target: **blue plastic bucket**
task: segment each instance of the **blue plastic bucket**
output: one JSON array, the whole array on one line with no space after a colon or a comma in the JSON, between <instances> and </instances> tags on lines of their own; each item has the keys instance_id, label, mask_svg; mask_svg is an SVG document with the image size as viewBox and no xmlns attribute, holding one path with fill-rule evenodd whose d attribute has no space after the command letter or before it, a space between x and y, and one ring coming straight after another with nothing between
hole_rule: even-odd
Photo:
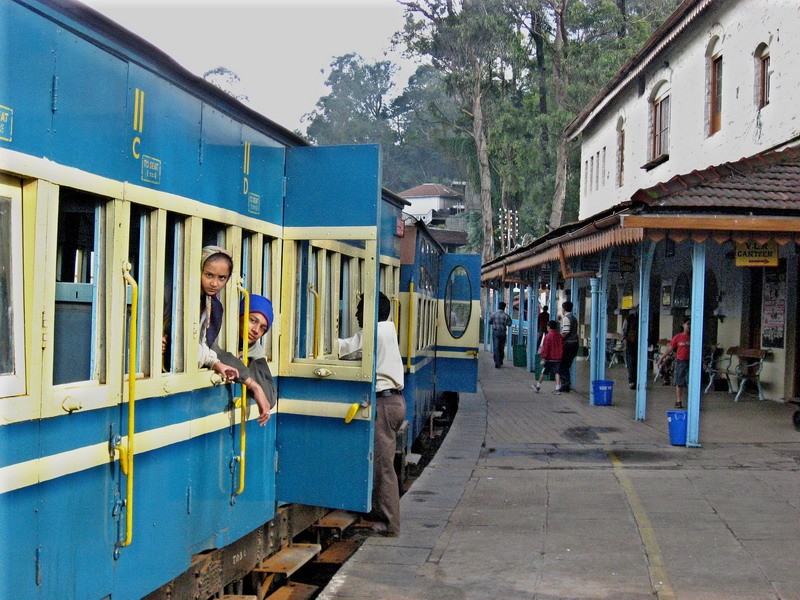
<instances>
[{"instance_id":1,"label":"blue plastic bucket","mask_svg":"<svg viewBox=\"0 0 800 600\"><path fill-rule=\"evenodd\" d=\"M594 405L599 406L610 406L612 403L613 381L609 380L594 380L592 382L594 402Z\"/></svg>"},{"instance_id":2,"label":"blue plastic bucket","mask_svg":"<svg viewBox=\"0 0 800 600\"><path fill-rule=\"evenodd\" d=\"M672 411L667 411L670 443L671 445L680 446L685 446L687 439L687 411L683 410L670 410Z\"/></svg>"}]
</instances>

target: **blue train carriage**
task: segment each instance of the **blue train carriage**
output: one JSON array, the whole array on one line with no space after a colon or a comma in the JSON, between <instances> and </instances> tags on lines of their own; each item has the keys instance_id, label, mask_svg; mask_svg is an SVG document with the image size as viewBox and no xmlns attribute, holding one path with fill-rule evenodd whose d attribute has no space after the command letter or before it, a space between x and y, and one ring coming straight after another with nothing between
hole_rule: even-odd
<instances>
[{"instance_id":1,"label":"blue train carriage","mask_svg":"<svg viewBox=\"0 0 800 600\"><path fill-rule=\"evenodd\" d=\"M423 222L407 218L401 248L401 295L403 308L400 323L400 348L406 362L405 389L409 427L405 442L407 451L427 426L440 398L446 393L475 392L477 388L477 359L480 318L480 255L446 253Z\"/></svg>"},{"instance_id":2,"label":"blue train carriage","mask_svg":"<svg viewBox=\"0 0 800 600\"><path fill-rule=\"evenodd\" d=\"M186 571L198 557L208 557L209 587L241 577L290 536L285 527L264 526L275 518L277 500L362 509L368 503L371 424L361 402L372 395L373 341L366 343L363 361L342 366L344 375L327 378L318 364L325 330L315 300L323 289L363 290L369 301L368 327L374 327L378 224L379 160L376 147L317 149L181 69L158 50L78 3L18 0L0 3L0 22L9 40L0 62L0 302L8 308L0 316L0 550L0 597L141 597ZM235 257L233 279L250 291L273 297L278 318L267 339L267 354L283 399L267 427L257 428L255 407L237 408L235 386L215 384L209 371L197 368L200 248L209 242L227 247ZM226 317L218 343L233 350L237 347L239 294L231 283L222 294ZM334 442L325 428L345 424L337 404L356 403L361 411ZM343 477L306 481L290 475L291 468L306 474L337 473ZM332 219L329 207L354 206L354 220ZM345 266L339 280L329 279L333 262ZM326 190L323 206L318 193L306 187Z\"/></svg>"}]
</instances>

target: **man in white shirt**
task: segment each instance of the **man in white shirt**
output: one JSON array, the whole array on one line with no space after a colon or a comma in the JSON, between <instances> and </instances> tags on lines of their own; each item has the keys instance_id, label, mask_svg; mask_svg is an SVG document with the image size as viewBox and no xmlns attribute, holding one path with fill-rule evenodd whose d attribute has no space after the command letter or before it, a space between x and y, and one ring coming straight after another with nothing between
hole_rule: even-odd
<instances>
[{"instance_id":1,"label":"man in white shirt","mask_svg":"<svg viewBox=\"0 0 800 600\"><path fill-rule=\"evenodd\" d=\"M394 467L397 432L405 419L406 409L402 391L404 384L404 369L394 324L389 319L391 304L387 296L380 292L379 297L376 355L376 388L374 450L374 479L372 499L373 531L389 536L398 536L400 529L400 500L398 479ZM360 358L364 334L360 332L350 338L337 340L337 353L340 358ZM363 296L356 306L356 317L359 327L363 327Z\"/></svg>"}]
</instances>

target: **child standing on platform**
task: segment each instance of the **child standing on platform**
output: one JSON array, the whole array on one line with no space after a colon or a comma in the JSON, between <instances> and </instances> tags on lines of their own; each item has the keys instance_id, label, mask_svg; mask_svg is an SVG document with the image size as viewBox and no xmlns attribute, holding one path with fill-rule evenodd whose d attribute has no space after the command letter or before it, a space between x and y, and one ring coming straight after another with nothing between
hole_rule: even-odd
<instances>
[{"instance_id":1,"label":"child standing on platform","mask_svg":"<svg viewBox=\"0 0 800 600\"><path fill-rule=\"evenodd\" d=\"M560 333L560 328L558 322L551 319L548 323L548 331L544 338L540 348L540 353L543 363L543 368L538 380L532 386L538 394L545 375L555 375L555 394L559 394L560 381L559 368L563 353L563 339Z\"/></svg>"},{"instance_id":2,"label":"child standing on platform","mask_svg":"<svg viewBox=\"0 0 800 600\"><path fill-rule=\"evenodd\" d=\"M688 386L688 379L690 344L690 319L686 319L683 323L682 327L682 331L674 336L667 351L659 360L660 367L674 351L675 356L674 381L676 389L676 399L675 408L684 409L683 401L684 391Z\"/></svg>"}]
</instances>

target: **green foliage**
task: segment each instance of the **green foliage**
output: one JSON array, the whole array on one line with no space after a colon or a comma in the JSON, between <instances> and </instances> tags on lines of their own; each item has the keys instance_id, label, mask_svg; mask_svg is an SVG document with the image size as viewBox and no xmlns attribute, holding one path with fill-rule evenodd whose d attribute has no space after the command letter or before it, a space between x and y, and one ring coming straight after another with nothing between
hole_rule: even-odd
<instances>
[{"instance_id":1,"label":"green foliage","mask_svg":"<svg viewBox=\"0 0 800 600\"><path fill-rule=\"evenodd\" d=\"M334 58L325 85L331 88L331 93L323 97L317 102L315 110L303 117L303 121L308 122L306 133L311 140L319 144L338 144L371 143L393 145L397 138L391 126L388 95L394 86L392 79L397 67L389 61L382 61L372 64L366 64L361 56L352 53Z\"/></svg>"},{"instance_id":2,"label":"green foliage","mask_svg":"<svg viewBox=\"0 0 800 600\"><path fill-rule=\"evenodd\" d=\"M406 27L395 35L395 42L404 44L408 53L425 61L402 92L392 99L394 66L386 60L369 66L356 53L335 58L327 84L332 90L307 117L307 136L321 144L370 142L382 144L384 160L384 186L400 191L424 182L471 181L473 189L489 186L494 214L503 201L508 208L518 210L521 218L520 237L546 233L556 188L556 147L566 126L630 58L679 4L677 0L399 0L406 8ZM579 143L568 144L566 195L562 222L577 219L580 182ZM478 176L480 153L474 119L475 99L480 101L481 125L486 140L491 179ZM486 223L480 223L481 215L469 215L469 237L472 250L481 248ZM556 25L561 23L564 43L556 43ZM562 5L567 7L560 21L555 10Z\"/></svg>"}]
</instances>

